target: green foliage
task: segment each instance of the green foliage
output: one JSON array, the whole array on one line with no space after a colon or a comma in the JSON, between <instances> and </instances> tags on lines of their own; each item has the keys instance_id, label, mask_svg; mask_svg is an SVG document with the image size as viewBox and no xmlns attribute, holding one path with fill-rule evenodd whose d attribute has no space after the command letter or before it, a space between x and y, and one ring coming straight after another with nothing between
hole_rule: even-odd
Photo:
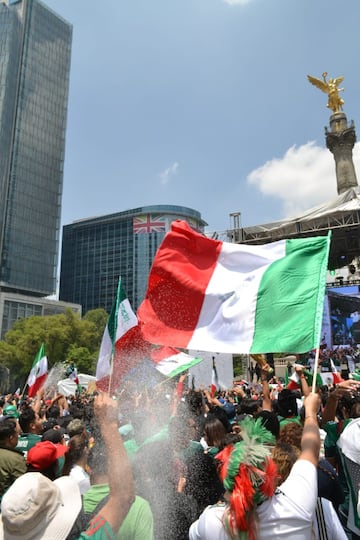
<instances>
[{"instance_id":1,"label":"green foliage","mask_svg":"<svg viewBox=\"0 0 360 540\"><path fill-rule=\"evenodd\" d=\"M45 343L49 369L54 365L67 362L71 360L76 364L79 372L94 374L100 345L103 333L108 317L107 313L102 309L91 310L82 318L68 308L65 313L51 316L35 316L18 320L0 343L0 368L10 369L11 386L22 387L25 383L33 362L42 342Z\"/></svg>"},{"instance_id":2,"label":"green foliage","mask_svg":"<svg viewBox=\"0 0 360 540\"><path fill-rule=\"evenodd\" d=\"M96 369L96 364L98 355L97 351L91 352L87 347L79 346L75 344L71 344L68 350L68 360L71 360L77 367L79 373L83 373L94 374Z\"/></svg>"},{"instance_id":3,"label":"green foliage","mask_svg":"<svg viewBox=\"0 0 360 540\"><path fill-rule=\"evenodd\" d=\"M234 355L233 358L233 367L234 379L238 378L243 376L243 355Z\"/></svg>"},{"instance_id":4,"label":"green foliage","mask_svg":"<svg viewBox=\"0 0 360 540\"><path fill-rule=\"evenodd\" d=\"M83 321L88 321L92 323L96 326L100 333L101 337L103 333L105 326L107 322L108 316L107 312L103 309L99 308L97 309L91 310L86 313L83 318Z\"/></svg>"}]
</instances>

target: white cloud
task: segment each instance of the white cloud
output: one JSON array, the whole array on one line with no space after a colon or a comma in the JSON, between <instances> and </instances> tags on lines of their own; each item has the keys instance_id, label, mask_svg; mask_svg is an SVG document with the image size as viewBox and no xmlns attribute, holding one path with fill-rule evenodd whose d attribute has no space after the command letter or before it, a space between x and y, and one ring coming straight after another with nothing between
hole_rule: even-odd
<instances>
[{"instance_id":1,"label":"white cloud","mask_svg":"<svg viewBox=\"0 0 360 540\"><path fill-rule=\"evenodd\" d=\"M159 175L160 180L163 185L166 185L170 180L177 172L179 168L179 164L178 162L174 162L174 163L161 172Z\"/></svg>"},{"instance_id":2,"label":"white cloud","mask_svg":"<svg viewBox=\"0 0 360 540\"><path fill-rule=\"evenodd\" d=\"M316 205L336 197L337 193L335 162L333 157L329 150L323 147L316 146L313 141L299 147L294 146L288 149L282 158L275 158L267 162L262 166L252 171L247 177L247 181L258 188L262 194L282 199L283 217L294 217ZM360 143L356 143L353 154L355 169L360 169Z\"/></svg>"},{"instance_id":3,"label":"white cloud","mask_svg":"<svg viewBox=\"0 0 360 540\"><path fill-rule=\"evenodd\" d=\"M253 0L222 0L227 4L232 6L235 5L245 5L251 2Z\"/></svg>"}]
</instances>

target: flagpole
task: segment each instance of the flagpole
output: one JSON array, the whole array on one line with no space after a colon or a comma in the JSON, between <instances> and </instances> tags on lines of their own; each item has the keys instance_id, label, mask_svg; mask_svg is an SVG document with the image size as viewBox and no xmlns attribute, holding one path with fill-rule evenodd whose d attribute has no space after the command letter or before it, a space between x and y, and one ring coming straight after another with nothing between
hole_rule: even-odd
<instances>
[{"instance_id":1,"label":"flagpole","mask_svg":"<svg viewBox=\"0 0 360 540\"><path fill-rule=\"evenodd\" d=\"M109 379L108 392L110 396L111 385L112 383L113 370L113 366L114 352L112 352L110 362L110 370Z\"/></svg>"},{"instance_id":2,"label":"flagpole","mask_svg":"<svg viewBox=\"0 0 360 540\"><path fill-rule=\"evenodd\" d=\"M321 340L320 327L318 334L318 345L316 349L315 360L313 374L312 392L314 393L316 388L316 383L317 375L319 360L320 348ZM327 236L327 253L326 262L327 263L323 262L323 266L324 272L322 272L322 283L325 291L326 285L326 271L328 267L328 262L332 232L333 231L329 230ZM321 320L322 320L324 308L324 297L322 303Z\"/></svg>"},{"instance_id":3,"label":"flagpole","mask_svg":"<svg viewBox=\"0 0 360 540\"><path fill-rule=\"evenodd\" d=\"M26 387L28 386L28 383L27 380L23 388L21 395L23 396L25 392Z\"/></svg>"},{"instance_id":4,"label":"flagpole","mask_svg":"<svg viewBox=\"0 0 360 540\"><path fill-rule=\"evenodd\" d=\"M110 395L113 376L114 354L115 356L115 344L113 341L112 346L112 352L110 362L110 367L109 382L108 391L109 395ZM121 276L119 276L116 296L115 317L116 324L115 329L115 337L116 335L118 318L119 302L119 296L121 288Z\"/></svg>"},{"instance_id":5,"label":"flagpole","mask_svg":"<svg viewBox=\"0 0 360 540\"><path fill-rule=\"evenodd\" d=\"M156 384L154 387L154 389L160 388L162 386L166 383L172 381L173 378L171 377L172 378L167 378L162 381L161 382Z\"/></svg>"},{"instance_id":6,"label":"flagpole","mask_svg":"<svg viewBox=\"0 0 360 540\"><path fill-rule=\"evenodd\" d=\"M313 372L312 391L314 394L316 389L317 372L318 368L319 360L320 347L317 347L316 350L314 366Z\"/></svg>"}]
</instances>

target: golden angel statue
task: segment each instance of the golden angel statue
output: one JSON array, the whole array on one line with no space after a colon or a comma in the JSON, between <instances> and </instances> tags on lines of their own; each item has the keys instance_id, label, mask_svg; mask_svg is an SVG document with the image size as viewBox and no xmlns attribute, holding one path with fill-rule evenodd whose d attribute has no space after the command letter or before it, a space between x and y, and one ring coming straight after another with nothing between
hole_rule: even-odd
<instances>
[{"instance_id":1,"label":"golden angel statue","mask_svg":"<svg viewBox=\"0 0 360 540\"><path fill-rule=\"evenodd\" d=\"M328 94L328 100L327 107L335 113L341 111L344 101L338 93L344 91L344 88L339 88L339 86L344 79L343 76L335 78L329 78L327 82L326 78L329 73L325 72L322 74L323 80L308 75L309 82L317 87L325 93Z\"/></svg>"}]
</instances>

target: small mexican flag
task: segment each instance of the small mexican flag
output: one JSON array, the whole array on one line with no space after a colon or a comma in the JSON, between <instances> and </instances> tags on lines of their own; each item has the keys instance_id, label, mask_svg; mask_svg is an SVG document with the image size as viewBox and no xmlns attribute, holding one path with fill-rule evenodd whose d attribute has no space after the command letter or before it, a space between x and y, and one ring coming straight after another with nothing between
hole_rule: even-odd
<instances>
[{"instance_id":1,"label":"small mexican flag","mask_svg":"<svg viewBox=\"0 0 360 540\"><path fill-rule=\"evenodd\" d=\"M35 358L30 372L27 380L28 390L28 396L31 397L35 396L37 391L43 386L47 377L48 369L48 365L47 358L45 352L45 345L43 342Z\"/></svg>"},{"instance_id":2,"label":"small mexican flag","mask_svg":"<svg viewBox=\"0 0 360 540\"><path fill-rule=\"evenodd\" d=\"M197 357L193 357L175 348L169 347L161 347L157 349L154 349L151 353L151 358L155 364L156 369L165 376L171 378L180 374L201 362L204 359Z\"/></svg>"},{"instance_id":3,"label":"small mexican flag","mask_svg":"<svg viewBox=\"0 0 360 540\"><path fill-rule=\"evenodd\" d=\"M122 286L121 278L119 278L117 292L112 308L103 336L100 348L96 371L96 386L103 391L115 391L126 373L145 358L149 356L149 349L150 345L142 337L137 317L133 311L126 294Z\"/></svg>"},{"instance_id":4,"label":"small mexican flag","mask_svg":"<svg viewBox=\"0 0 360 540\"><path fill-rule=\"evenodd\" d=\"M80 393L82 391L82 387L79 381L78 374L77 366L72 362L68 367L66 370L66 374L70 380L74 382L77 386L77 391Z\"/></svg>"},{"instance_id":5,"label":"small mexican flag","mask_svg":"<svg viewBox=\"0 0 360 540\"><path fill-rule=\"evenodd\" d=\"M342 380L344 380L341 376L339 372L338 372L334 362L333 359L330 359L330 365L333 378L333 383L334 385L344 381Z\"/></svg>"},{"instance_id":6,"label":"small mexican flag","mask_svg":"<svg viewBox=\"0 0 360 540\"><path fill-rule=\"evenodd\" d=\"M296 371L289 377L286 371L285 376L285 385L287 389L292 390L297 390L301 389L301 383L299 374ZM304 375L308 386L312 387L313 378L313 374L306 370L301 370ZM320 374L316 374L316 382L317 386L322 386L323 382Z\"/></svg>"}]
</instances>

